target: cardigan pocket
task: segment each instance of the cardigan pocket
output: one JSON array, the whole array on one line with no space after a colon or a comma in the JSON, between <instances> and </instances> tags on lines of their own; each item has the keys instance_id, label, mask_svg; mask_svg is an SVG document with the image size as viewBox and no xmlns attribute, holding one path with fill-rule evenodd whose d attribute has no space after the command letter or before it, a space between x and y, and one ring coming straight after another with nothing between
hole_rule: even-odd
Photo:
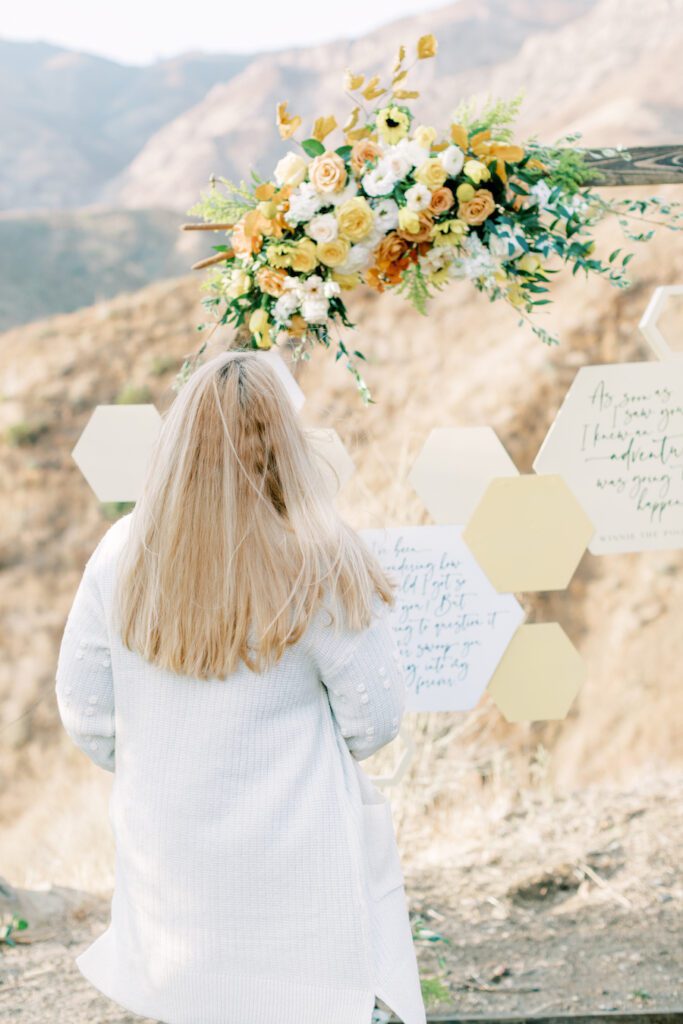
<instances>
[{"instance_id":1,"label":"cardigan pocket","mask_svg":"<svg viewBox=\"0 0 683 1024\"><path fill-rule=\"evenodd\" d=\"M390 802L382 796L380 802L362 803L365 848L367 859L370 891L375 899L379 899L397 887L404 885L404 878L395 837Z\"/></svg>"}]
</instances>

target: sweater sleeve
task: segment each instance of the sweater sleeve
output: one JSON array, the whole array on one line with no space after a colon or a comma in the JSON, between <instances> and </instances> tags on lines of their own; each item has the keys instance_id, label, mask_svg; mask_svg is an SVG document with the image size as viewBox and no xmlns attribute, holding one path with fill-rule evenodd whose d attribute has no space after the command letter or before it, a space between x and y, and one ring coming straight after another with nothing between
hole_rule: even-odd
<instances>
[{"instance_id":1,"label":"sweater sleeve","mask_svg":"<svg viewBox=\"0 0 683 1024\"><path fill-rule=\"evenodd\" d=\"M354 631L319 621L314 636L313 655L333 713L352 755L359 761L367 758L392 740L398 733L406 702L405 682L388 616L388 606L377 596L373 605L373 618L367 629Z\"/></svg>"},{"instance_id":2,"label":"sweater sleeve","mask_svg":"<svg viewBox=\"0 0 683 1024\"><path fill-rule=\"evenodd\" d=\"M99 545L86 565L67 618L58 657L55 692L61 721L70 738L96 765L110 772L115 771L115 725L113 680L109 639L103 606L95 572L96 556L99 550Z\"/></svg>"}]
</instances>

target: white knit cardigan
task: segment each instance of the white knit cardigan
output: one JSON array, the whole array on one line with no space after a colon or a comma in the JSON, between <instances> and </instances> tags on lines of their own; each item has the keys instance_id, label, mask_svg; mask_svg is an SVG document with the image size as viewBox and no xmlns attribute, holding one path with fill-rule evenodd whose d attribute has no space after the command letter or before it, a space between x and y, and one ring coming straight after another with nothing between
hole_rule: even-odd
<instances>
[{"instance_id":1,"label":"white knit cardigan","mask_svg":"<svg viewBox=\"0 0 683 1024\"><path fill-rule=\"evenodd\" d=\"M56 672L56 695L61 720L72 741L96 764L114 774L109 811L115 843L115 882L109 927L75 958L81 973L101 992L127 1010L170 1024L369 1024L376 994L407 1024L425 1024L425 1013L389 801L358 764L396 736L405 707L405 686L387 616L379 599L369 629L354 633L334 630L321 613L273 669L257 675L242 665L228 680L198 680L160 669L126 648L111 625L117 554L127 537L131 512L110 526L88 561L66 622Z\"/></svg>"}]
</instances>

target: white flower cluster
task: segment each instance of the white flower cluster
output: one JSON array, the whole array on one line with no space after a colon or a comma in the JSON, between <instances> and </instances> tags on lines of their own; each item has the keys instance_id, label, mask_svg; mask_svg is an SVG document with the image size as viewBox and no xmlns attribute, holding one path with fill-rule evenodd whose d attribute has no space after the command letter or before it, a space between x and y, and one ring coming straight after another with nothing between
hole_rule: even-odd
<instances>
[{"instance_id":1,"label":"white flower cluster","mask_svg":"<svg viewBox=\"0 0 683 1024\"><path fill-rule=\"evenodd\" d=\"M325 281L319 274L313 274L306 278L288 277L283 294L278 298L273 311L274 318L280 325L285 326L289 323L292 315L298 311L308 323L325 323L329 316L329 300L340 294L340 285L333 281Z\"/></svg>"}]
</instances>

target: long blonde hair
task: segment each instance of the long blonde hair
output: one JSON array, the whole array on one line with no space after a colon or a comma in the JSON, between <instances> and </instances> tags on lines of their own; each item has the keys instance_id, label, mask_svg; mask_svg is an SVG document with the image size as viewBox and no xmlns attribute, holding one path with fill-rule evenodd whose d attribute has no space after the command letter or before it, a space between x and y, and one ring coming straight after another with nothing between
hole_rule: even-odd
<instances>
[{"instance_id":1,"label":"long blonde hair","mask_svg":"<svg viewBox=\"0 0 683 1024\"><path fill-rule=\"evenodd\" d=\"M164 414L141 495L131 515L130 532L119 563L117 608L123 644L161 667L192 677L225 679L243 661L252 671L262 671L280 659L287 646L299 640L323 601L334 621L341 615L347 628L364 628L370 622L375 594L393 605L393 585L366 544L340 517L325 486L320 465L277 372L260 352L232 350L206 361L188 378Z\"/></svg>"}]
</instances>

